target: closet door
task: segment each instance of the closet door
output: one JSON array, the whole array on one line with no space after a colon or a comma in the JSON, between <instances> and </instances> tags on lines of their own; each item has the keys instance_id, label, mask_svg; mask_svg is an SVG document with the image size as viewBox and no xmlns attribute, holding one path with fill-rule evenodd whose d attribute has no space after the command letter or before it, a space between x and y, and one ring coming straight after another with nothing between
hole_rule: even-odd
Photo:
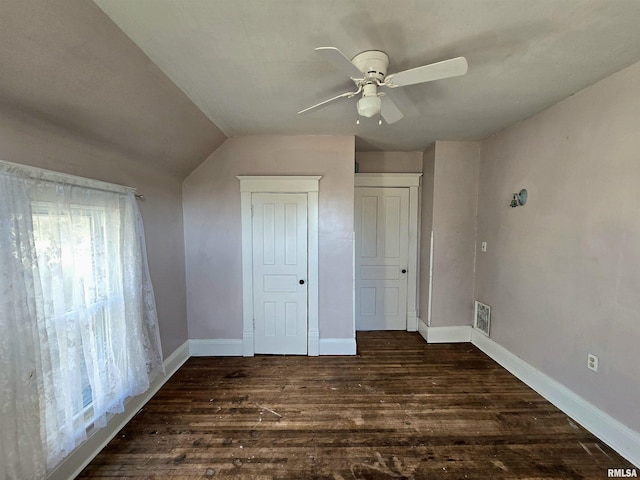
<instances>
[{"instance_id":1,"label":"closet door","mask_svg":"<svg viewBox=\"0 0 640 480\"><path fill-rule=\"evenodd\" d=\"M355 305L357 330L405 330L407 326L407 285L409 221L409 188L355 187L356 282L356 292Z\"/></svg>"},{"instance_id":2,"label":"closet door","mask_svg":"<svg viewBox=\"0 0 640 480\"><path fill-rule=\"evenodd\" d=\"M270 354L307 354L308 303L307 268L307 194L275 194L261 193L252 195L252 203L254 314L254 337L255 353Z\"/></svg>"}]
</instances>

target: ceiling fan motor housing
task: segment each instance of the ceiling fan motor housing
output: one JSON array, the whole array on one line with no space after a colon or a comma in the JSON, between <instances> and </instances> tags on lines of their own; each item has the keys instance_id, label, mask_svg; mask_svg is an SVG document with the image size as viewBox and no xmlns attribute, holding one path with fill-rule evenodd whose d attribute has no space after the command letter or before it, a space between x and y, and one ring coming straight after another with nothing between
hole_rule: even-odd
<instances>
[{"instance_id":1,"label":"ceiling fan motor housing","mask_svg":"<svg viewBox=\"0 0 640 480\"><path fill-rule=\"evenodd\" d=\"M386 76L389 63L389 58L384 52L375 50L369 50L361 53L355 56L351 61L363 74L366 79L376 80L382 82Z\"/></svg>"}]
</instances>

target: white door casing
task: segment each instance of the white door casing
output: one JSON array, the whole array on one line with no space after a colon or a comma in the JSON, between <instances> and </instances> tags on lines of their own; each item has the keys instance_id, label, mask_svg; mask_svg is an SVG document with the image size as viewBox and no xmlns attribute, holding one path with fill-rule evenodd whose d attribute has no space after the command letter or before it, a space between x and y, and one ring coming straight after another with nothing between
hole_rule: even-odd
<instances>
[{"instance_id":1,"label":"white door casing","mask_svg":"<svg viewBox=\"0 0 640 480\"><path fill-rule=\"evenodd\" d=\"M357 187L355 192L356 276L356 330L405 330L407 325L407 285L409 190L404 188Z\"/></svg>"},{"instance_id":2,"label":"white door casing","mask_svg":"<svg viewBox=\"0 0 640 480\"><path fill-rule=\"evenodd\" d=\"M254 299L254 353L281 354L307 354L307 194L277 194L255 193L252 196L253 220L253 277Z\"/></svg>"},{"instance_id":3,"label":"white door casing","mask_svg":"<svg viewBox=\"0 0 640 480\"><path fill-rule=\"evenodd\" d=\"M240 182L241 203L242 239L243 322L242 336L244 356L253 356L255 352L254 334L253 237L252 204L252 198L254 194L267 193L299 193L306 194L307 200L307 278L305 284L307 288L307 354L316 357L319 353L318 296L318 197L320 176L237 176Z\"/></svg>"},{"instance_id":4,"label":"white door casing","mask_svg":"<svg viewBox=\"0 0 640 480\"><path fill-rule=\"evenodd\" d=\"M418 285L418 277L419 213L419 204L418 199L421 173L357 173L355 177L355 187L405 188L409 193L408 232L407 265L406 324L406 331L417 331L418 327L417 299ZM356 296L354 287L354 303L359 302Z\"/></svg>"}]
</instances>

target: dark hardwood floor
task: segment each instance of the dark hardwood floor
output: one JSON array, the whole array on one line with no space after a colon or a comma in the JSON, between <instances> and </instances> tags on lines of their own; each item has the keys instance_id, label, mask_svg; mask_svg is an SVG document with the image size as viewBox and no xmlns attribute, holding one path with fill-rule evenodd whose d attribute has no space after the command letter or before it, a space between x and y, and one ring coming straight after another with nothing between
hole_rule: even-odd
<instances>
[{"instance_id":1,"label":"dark hardwood floor","mask_svg":"<svg viewBox=\"0 0 640 480\"><path fill-rule=\"evenodd\" d=\"M358 356L350 357L259 356L251 358L191 358L77 478L87 479L109 478L252 479L328 479L334 480L397 479L605 479L609 468L632 468L632 465L470 344L426 344L419 335L405 332L358 332Z\"/></svg>"}]
</instances>

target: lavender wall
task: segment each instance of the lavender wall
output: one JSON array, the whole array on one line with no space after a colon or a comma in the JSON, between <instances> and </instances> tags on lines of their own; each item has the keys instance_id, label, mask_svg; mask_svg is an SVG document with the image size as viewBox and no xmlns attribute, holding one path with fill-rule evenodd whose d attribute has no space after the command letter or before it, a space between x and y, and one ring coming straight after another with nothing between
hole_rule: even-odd
<instances>
[{"instance_id":1,"label":"lavender wall","mask_svg":"<svg viewBox=\"0 0 640 480\"><path fill-rule=\"evenodd\" d=\"M183 186L184 228L187 278L187 294L189 339L242 339L241 215L239 182L235 175L322 175L319 194L319 323L320 338L353 338L353 256L352 249L354 182L354 138L349 136L247 136L230 138L186 179Z\"/></svg>"},{"instance_id":2,"label":"lavender wall","mask_svg":"<svg viewBox=\"0 0 640 480\"><path fill-rule=\"evenodd\" d=\"M637 199L640 166L640 67L638 63L578 93L553 107L490 138L482 144L478 224L478 241L488 241L488 252L477 254L476 296L492 306L492 339L635 431L640 431L640 364L635 357L640 337L638 302L640 287L640 208ZM528 188L529 200L526 206L513 209L508 207L512 192ZM599 355L599 373L587 370L587 352Z\"/></svg>"},{"instance_id":3,"label":"lavender wall","mask_svg":"<svg viewBox=\"0 0 640 480\"><path fill-rule=\"evenodd\" d=\"M423 173L422 180L420 206L420 222L419 255L420 269L419 273L418 310L418 317L426 324L428 320L429 304L430 247L431 233L433 226L433 205L434 183L435 155L435 144L432 144L423 154L423 166L422 171Z\"/></svg>"},{"instance_id":4,"label":"lavender wall","mask_svg":"<svg viewBox=\"0 0 640 480\"><path fill-rule=\"evenodd\" d=\"M418 173L422 172L422 152L418 151L409 152L397 151L381 152L373 151L371 152L357 152L355 158L359 165L359 172L364 173Z\"/></svg>"},{"instance_id":5,"label":"lavender wall","mask_svg":"<svg viewBox=\"0 0 640 480\"><path fill-rule=\"evenodd\" d=\"M434 233L433 282L431 313L431 327L471 325L473 312L474 271L476 236L476 224L478 181L480 162L480 144L472 142L443 142L438 141L435 145L433 168L432 228ZM429 236L424 234L422 238L422 250L428 252ZM421 312L422 320L426 321L426 312ZM428 214L423 212L423 218Z\"/></svg>"}]
</instances>

